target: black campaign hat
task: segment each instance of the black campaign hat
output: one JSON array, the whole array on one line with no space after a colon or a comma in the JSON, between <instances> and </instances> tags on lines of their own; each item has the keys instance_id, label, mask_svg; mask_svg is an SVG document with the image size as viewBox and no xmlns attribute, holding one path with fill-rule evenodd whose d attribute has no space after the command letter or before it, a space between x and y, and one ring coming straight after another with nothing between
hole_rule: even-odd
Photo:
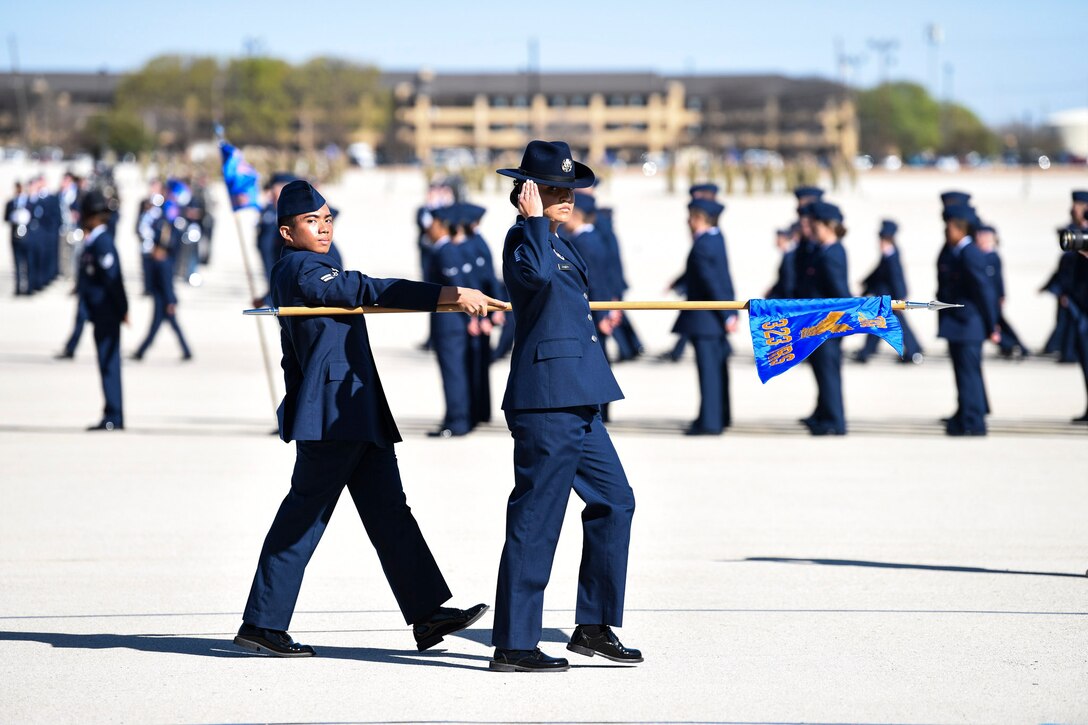
<instances>
[{"instance_id":1,"label":"black campaign hat","mask_svg":"<svg viewBox=\"0 0 1088 725\"><path fill-rule=\"evenodd\" d=\"M281 191L277 204L277 217L291 217L316 211L326 204L324 197L305 180L297 179L286 184Z\"/></svg>"},{"instance_id":2,"label":"black campaign hat","mask_svg":"<svg viewBox=\"0 0 1088 725\"><path fill-rule=\"evenodd\" d=\"M80 214L82 218L87 218L97 214L109 212L111 211L108 201L103 193L95 188L85 193L80 203Z\"/></svg>"},{"instance_id":3,"label":"black campaign hat","mask_svg":"<svg viewBox=\"0 0 1088 725\"><path fill-rule=\"evenodd\" d=\"M562 141L552 142L533 140L526 147L521 164L518 168L497 169L498 174L521 180L531 180L548 185L564 188L585 188L593 185L595 178L593 171L587 166L573 160L569 145Z\"/></svg>"}]
</instances>

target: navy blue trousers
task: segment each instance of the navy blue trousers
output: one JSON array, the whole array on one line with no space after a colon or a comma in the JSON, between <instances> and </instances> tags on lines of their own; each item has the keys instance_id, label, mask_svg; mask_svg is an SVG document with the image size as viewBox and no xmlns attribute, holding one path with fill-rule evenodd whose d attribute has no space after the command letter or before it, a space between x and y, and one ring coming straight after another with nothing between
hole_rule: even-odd
<instances>
[{"instance_id":1,"label":"navy blue trousers","mask_svg":"<svg viewBox=\"0 0 1088 725\"><path fill-rule=\"evenodd\" d=\"M634 495L596 405L561 409L507 411L506 418L514 440L514 488L508 500L506 537L499 568L492 644L498 648L533 649L541 639L544 593L549 580L555 552L572 487L585 504L582 515L583 540L575 618L577 624L622 625L631 522L635 506Z\"/></svg>"},{"instance_id":2,"label":"navy blue trousers","mask_svg":"<svg viewBox=\"0 0 1088 725\"><path fill-rule=\"evenodd\" d=\"M624 361L633 359L641 353L642 343L631 323L628 315L624 314L619 325L614 328L611 334L616 343L618 351L618 361Z\"/></svg>"},{"instance_id":3,"label":"navy blue trousers","mask_svg":"<svg viewBox=\"0 0 1088 725\"><path fill-rule=\"evenodd\" d=\"M442 427L450 429L454 434L465 434L473 428L469 340L469 336L463 328L453 332L442 332L432 331L431 342L439 365L446 404L446 411Z\"/></svg>"},{"instance_id":4,"label":"navy blue trousers","mask_svg":"<svg viewBox=\"0 0 1088 725\"><path fill-rule=\"evenodd\" d=\"M15 295L27 295L32 291L32 287L30 279L30 270L31 266L30 257L30 249L26 242L22 239L18 240L12 239L13 257L13 261L15 276Z\"/></svg>"},{"instance_id":5,"label":"navy blue trousers","mask_svg":"<svg viewBox=\"0 0 1088 725\"><path fill-rule=\"evenodd\" d=\"M97 357L105 401L103 421L111 422L118 427L123 426L120 342L121 336L121 319L111 316L93 318L94 336L97 353Z\"/></svg>"},{"instance_id":6,"label":"navy blue trousers","mask_svg":"<svg viewBox=\"0 0 1088 725\"><path fill-rule=\"evenodd\" d=\"M953 366L957 391L957 410L948 424L948 429L955 432L986 432L985 415L988 411L987 399L982 372L982 342L958 342L948 341L949 352Z\"/></svg>"},{"instance_id":7,"label":"navy blue trousers","mask_svg":"<svg viewBox=\"0 0 1088 725\"><path fill-rule=\"evenodd\" d=\"M154 303L153 319L146 337L136 353L137 357L142 357L151 345L163 321L168 321L177 336L183 355L188 358L191 353L177 319L176 314L168 314L166 310L167 306L166 298L153 291Z\"/></svg>"},{"instance_id":8,"label":"navy blue trousers","mask_svg":"<svg viewBox=\"0 0 1088 725\"><path fill-rule=\"evenodd\" d=\"M88 319L88 314L86 306L82 298L77 298L77 307L73 330L68 340L65 345L65 352L69 355L74 355L83 331L85 323Z\"/></svg>"},{"instance_id":9,"label":"navy blue trousers","mask_svg":"<svg viewBox=\"0 0 1088 725\"><path fill-rule=\"evenodd\" d=\"M841 347L842 338L833 338L826 341L813 351L807 359L813 370L818 388L817 404L813 417L815 426L839 433L845 433L846 427L842 394L841 367L842 356Z\"/></svg>"},{"instance_id":10,"label":"navy blue trousers","mask_svg":"<svg viewBox=\"0 0 1088 725\"><path fill-rule=\"evenodd\" d=\"M695 353L701 401L700 402L699 415L693 423L692 428L716 433L731 425L731 408L730 404L728 360L725 352L726 338L717 336L691 336L691 340Z\"/></svg>"},{"instance_id":11,"label":"navy blue trousers","mask_svg":"<svg viewBox=\"0 0 1088 725\"><path fill-rule=\"evenodd\" d=\"M468 346L470 381L470 417L472 425L491 421L491 398L490 371L492 351L490 344L490 335L481 334L468 337Z\"/></svg>"},{"instance_id":12,"label":"navy blue trousers","mask_svg":"<svg viewBox=\"0 0 1088 725\"><path fill-rule=\"evenodd\" d=\"M345 486L349 491L406 623L419 623L452 596L406 502L394 449L357 441L298 441L290 492L286 495L266 536L243 617L244 623L275 630L288 630L307 564L322 536Z\"/></svg>"}]
</instances>

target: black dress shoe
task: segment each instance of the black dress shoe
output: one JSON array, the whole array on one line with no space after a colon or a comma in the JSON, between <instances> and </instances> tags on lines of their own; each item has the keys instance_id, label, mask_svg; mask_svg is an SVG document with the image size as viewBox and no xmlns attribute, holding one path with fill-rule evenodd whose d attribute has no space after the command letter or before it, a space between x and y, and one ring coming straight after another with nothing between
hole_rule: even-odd
<instances>
[{"instance_id":1,"label":"black dress shoe","mask_svg":"<svg viewBox=\"0 0 1088 725\"><path fill-rule=\"evenodd\" d=\"M425 622L414 625L413 632L419 651L423 651L432 647L442 641L444 636L464 629L477 621L488 610L488 605L480 603L466 610L443 607L438 608Z\"/></svg>"},{"instance_id":2,"label":"black dress shoe","mask_svg":"<svg viewBox=\"0 0 1088 725\"><path fill-rule=\"evenodd\" d=\"M715 430L694 426L688 426L683 435L690 436L714 436L721 435L723 431L721 430Z\"/></svg>"},{"instance_id":3,"label":"black dress shoe","mask_svg":"<svg viewBox=\"0 0 1088 725\"><path fill-rule=\"evenodd\" d=\"M626 648L611 629L605 625L596 626L578 625L575 629L567 649L576 653L591 657L598 654L607 659L618 662L633 664L643 662L643 658L639 650Z\"/></svg>"},{"instance_id":4,"label":"black dress shoe","mask_svg":"<svg viewBox=\"0 0 1088 725\"><path fill-rule=\"evenodd\" d=\"M104 420L94 426L90 426L85 430L90 431L108 431L123 430L123 425L113 423L113 422Z\"/></svg>"},{"instance_id":5,"label":"black dress shoe","mask_svg":"<svg viewBox=\"0 0 1088 725\"><path fill-rule=\"evenodd\" d=\"M74 359L74 352L70 352L66 350L52 356L57 360L67 360Z\"/></svg>"},{"instance_id":6,"label":"black dress shoe","mask_svg":"<svg viewBox=\"0 0 1088 725\"><path fill-rule=\"evenodd\" d=\"M528 650L507 649L497 648L489 665L489 670L503 672L557 672L570 670L568 660L561 658L553 658L541 652L539 648Z\"/></svg>"},{"instance_id":7,"label":"black dress shoe","mask_svg":"<svg viewBox=\"0 0 1088 725\"><path fill-rule=\"evenodd\" d=\"M1085 414L1079 417L1071 419L1071 422L1078 423L1088 423L1088 411Z\"/></svg>"},{"instance_id":8,"label":"black dress shoe","mask_svg":"<svg viewBox=\"0 0 1088 725\"><path fill-rule=\"evenodd\" d=\"M262 628L247 624L243 624L233 641L238 646L254 651L261 652L280 657L308 657L317 654L312 646L295 643L287 632Z\"/></svg>"}]
</instances>

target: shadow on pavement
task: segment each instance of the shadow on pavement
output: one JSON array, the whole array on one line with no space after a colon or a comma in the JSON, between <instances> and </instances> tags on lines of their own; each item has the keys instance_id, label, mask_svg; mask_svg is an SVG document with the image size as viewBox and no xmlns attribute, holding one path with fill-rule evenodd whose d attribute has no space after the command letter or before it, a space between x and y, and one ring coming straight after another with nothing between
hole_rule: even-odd
<instances>
[{"instance_id":1,"label":"shadow on pavement","mask_svg":"<svg viewBox=\"0 0 1088 725\"><path fill-rule=\"evenodd\" d=\"M721 560L722 563L758 562L769 563L800 564L831 566L843 566L930 571L938 571L962 573L1005 574L1073 578L1086 578L1085 574L1064 572L1053 572L992 569L978 567L880 562L856 560L778 557L748 557L740 560Z\"/></svg>"},{"instance_id":2,"label":"shadow on pavement","mask_svg":"<svg viewBox=\"0 0 1088 725\"><path fill-rule=\"evenodd\" d=\"M0 631L0 642L22 641L44 643L56 648L99 649L122 648L145 652L222 658L267 657L236 648L232 641L199 637L153 634L79 634L44 632L20 632ZM457 668L486 671L490 657L483 655L469 655L439 650L423 652L360 647L319 646L315 647L318 657L390 664L415 665ZM436 657L465 660L474 664L463 664L437 660Z\"/></svg>"}]
</instances>

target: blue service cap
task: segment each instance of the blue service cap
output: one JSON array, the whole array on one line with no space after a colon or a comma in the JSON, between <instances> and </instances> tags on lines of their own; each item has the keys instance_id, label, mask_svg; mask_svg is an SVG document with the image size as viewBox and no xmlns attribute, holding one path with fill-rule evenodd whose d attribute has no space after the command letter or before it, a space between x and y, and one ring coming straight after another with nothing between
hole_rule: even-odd
<instances>
[{"instance_id":1,"label":"blue service cap","mask_svg":"<svg viewBox=\"0 0 1088 725\"><path fill-rule=\"evenodd\" d=\"M843 222L843 215L839 207L831 203L822 201L816 201L811 204L811 209L809 214L814 220L824 222Z\"/></svg>"},{"instance_id":2,"label":"blue service cap","mask_svg":"<svg viewBox=\"0 0 1088 725\"><path fill-rule=\"evenodd\" d=\"M458 208L460 204L453 204L436 208L429 211L434 219L447 225L454 225L460 223L461 210Z\"/></svg>"},{"instance_id":3,"label":"blue service cap","mask_svg":"<svg viewBox=\"0 0 1088 725\"><path fill-rule=\"evenodd\" d=\"M958 220L967 222L970 226L977 227L980 222L976 212L974 208L967 204L954 204L946 207L942 215L944 221Z\"/></svg>"},{"instance_id":4,"label":"blue service cap","mask_svg":"<svg viewBox=\"0 0 1088 725\"><path fill-rule=\"evenodd\" d=\"M689 194L693 197L698 193L709 193L715 197L719 192L719 188L716 184L710 183L701 183L693 185L689 188Z\"/></svg>"},{"instance_id":5,"label":"blue service cap","mask_svg":"<svg viewBox=\"0 0 1088 725\"><path fill-rule=\"evenodd\" d=\"M971 195L968 193L960 191L946 191L940 195L942 203L945 207L956 205L968 205L970 200Z\"/></svg>"},{"instance_id":6,"label":"blue service cap","mask_svg":"<svg viewBox=\"0 0 1088 725\"><path fill-rule=\"evenodd\" d=\"M895 221L884 219L886 220L882 220L879 233L879 237L884 238L893 238L896 234L898 230L898 225Z\"/></svg>"},{"instance_id":7,"label":"blue service cap","mask_svg":"<svg viewBox=\"0 0 1088 725\"><path fill-rule=\"evenodd\" d=\"M976 232L988 232L996 234L996 229L992 225L986 224L981 224L976 227Z\"/></svg>"},{"instance_id":8,"label":"blue service cap","mask_svg":"<svg viewBox=\"0 0 1088 725\"><path fill-rule=\"evenodd\" d=\"M326 204L326 200L309 182L299 179L291 181L284 186L280 194L277 204L277 217L290 217L319 210Z\"/></svg>"},{"instance_id":9,"label":"blue service cap","mask_svg":"<svg viewBox=\"0 0 1088 725\"><path fill-rule=\"evenodd\" d=\"M812 186L799 186L794 189L794 194L797 199L808 198L818 201L822 199L824 192L822 189Z\"/></svg>"},{"instance_id":10,"label":"blue service cap","mask_svg":"<svg viewBox=\"0 0 1088 725\"><path fill-rule=\"evenodd\" d=\"M725 209L724 205L715 201L707 199L694 199L688 205L688 210L697 210L707 215L711 220L715 220L722 214Z\"/></svg>"},{"instance_id":11,"label":"blue service cap","mask_svg":"<svg viewBox=\"0 0 1088 725\"><path fill-rule=\"evenodd\" d=\"M596 208L596 204L595 199L592 195L576 193L574 196L574 207L578 210L586 214L591 214L595 212Z\"/></svg>"},{"instance_id":12,"label":"blue service cap","mask_svg":"<svg viewBox=\"0 0 1088 725\"><path fill-rule=\"evenodd\" d=\"M461 204L465 223L473 223L478 222L487 211L484 207L465 202Z\"/></svg>"},{"instance_id":13,"label":"blue service cap","mask_svg":"<svg viewBox=\"0 0 1088 725\"><path fill-rule=\"evenodd\" d=\"M1072 202L1088 203L1088 190L1074 190L1072 193Z\"/></svg>"}]
</instances>

